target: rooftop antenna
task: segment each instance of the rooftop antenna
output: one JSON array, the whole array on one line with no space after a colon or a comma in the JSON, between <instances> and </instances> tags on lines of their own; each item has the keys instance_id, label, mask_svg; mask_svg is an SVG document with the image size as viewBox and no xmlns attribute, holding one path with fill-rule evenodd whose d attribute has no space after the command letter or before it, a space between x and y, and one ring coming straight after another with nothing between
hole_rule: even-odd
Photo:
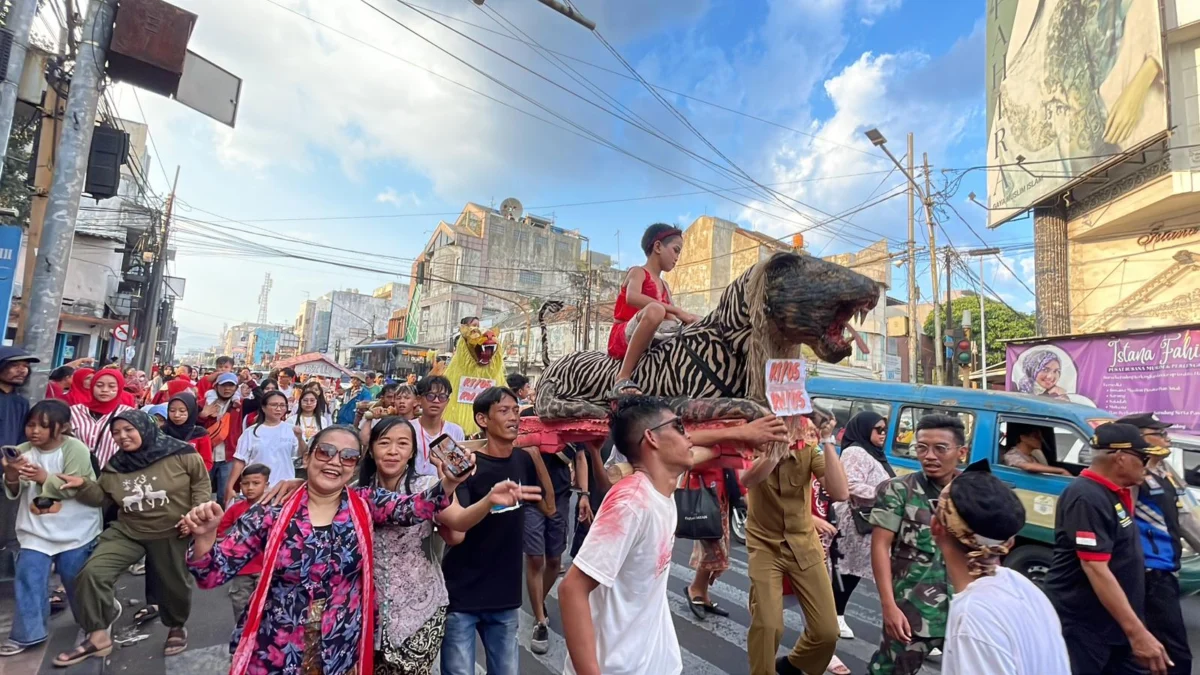
<instances>
[{"instance_id":1,"label":"rooftop antenna","mask_svg":"<svg viewBox=\"0 0 1200 675\"><path fill-rule=\"evenodd\" d=\"M268 320L268 301L270 292L273 284L270 273L267 272L260 292L259 301L258 324L266 324Z\"/></svg>"}]
</instances>

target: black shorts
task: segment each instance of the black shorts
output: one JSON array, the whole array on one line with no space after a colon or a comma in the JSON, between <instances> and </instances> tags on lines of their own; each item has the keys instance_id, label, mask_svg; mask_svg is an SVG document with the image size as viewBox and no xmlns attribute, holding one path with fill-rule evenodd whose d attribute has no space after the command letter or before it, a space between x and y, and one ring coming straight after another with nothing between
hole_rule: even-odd
<instances>
[{"instance_id":1,"label":"black shorts","mask_svg":"<svg viewBox=\"0 0 1200 675\"><path fill-rule=\"evenodd\" d=\"M533 503L525 506L524 521L523 552L530 556L543 556L551 558L560 558L566 548L567 522L564 514L570 510L570 492L556 498L556 511L554 516L547 517Z\"/></svg>"}]
</instances>

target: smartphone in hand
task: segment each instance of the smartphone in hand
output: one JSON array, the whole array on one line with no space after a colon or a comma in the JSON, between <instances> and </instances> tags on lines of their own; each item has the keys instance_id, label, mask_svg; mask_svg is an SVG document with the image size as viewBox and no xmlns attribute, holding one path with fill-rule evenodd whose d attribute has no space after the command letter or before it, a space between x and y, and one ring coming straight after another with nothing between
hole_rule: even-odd
<instances>
[{"instance_id":1,"label":"smartphone in hand","mask_svg":"<svg viewBox=\"0 0 1200 675\"><path fill-rule=\"evenodd\" d=\"M0 446L0 453L2 453L5 459L11 462L17 460L21 455L21 451L17 446L9 445Z\"/></svg>"},{"instance_id":2,"label":"smartphone in hand","mask_svg":"<svg viewBox=\"0 0 1200 675\"><path fill-rule=\"evenodd\" d=\"M444 470L457 479L470 471L471 467L467 451L447 434L441 434L431 443L430 450L442 463Z\"/></svg>"}]
</instances>

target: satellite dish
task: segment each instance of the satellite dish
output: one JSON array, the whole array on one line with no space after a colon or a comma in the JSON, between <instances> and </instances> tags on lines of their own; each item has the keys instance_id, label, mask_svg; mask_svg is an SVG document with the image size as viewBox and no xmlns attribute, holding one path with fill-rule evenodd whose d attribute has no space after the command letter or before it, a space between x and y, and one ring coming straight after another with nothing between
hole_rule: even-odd
<instances>
[{"instance_id":1,"label":"satellite dish","mask_svg":"<svg viewBox=\"0 0 1200 675\"><path fill-rule=\"evenodd\" d=\"M523 207L519 200L515 198L507 198L500 204L500 212L502 216L510 220L517 220L523 215Z\"/></svg>"}]
</instances>

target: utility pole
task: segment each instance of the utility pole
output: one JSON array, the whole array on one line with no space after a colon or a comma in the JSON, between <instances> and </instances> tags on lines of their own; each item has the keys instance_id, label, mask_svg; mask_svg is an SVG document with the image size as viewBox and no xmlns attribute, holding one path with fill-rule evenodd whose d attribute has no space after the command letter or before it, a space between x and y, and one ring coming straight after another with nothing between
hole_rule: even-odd
<instances>
[{"instance_id":1,"label":"utility pole","mask_svg":"<svg viewBox=\"0 0 1200 675\"><path fill-rule=\"evenodd\" d=\"M36 266L36 253L40 245L48 202L49 189L54 175L56 146L61 134L63 115L63 103L54 86L49 86L45 94L43 110L39 111L41 117L36 148L33 192L31 198L29 225L26 235L21 299L18 324L14 344L23 344L30 304L30 291Z\"/></svg>"},{"instance_id":2,"label":"utility pole","mask_svg":"<svg viewBox=\"0 0 1200 675\"><path fill-rule=\"evenodd\" d=\"M915 226L915 187L910 180L907 191L908 235L907 249L908 255L908 284L909 346L909 384L917 384L918 363L920 358L920 336L921 332L918 319L918 295L916 263ZM914 175L914 150L913 135L910 131L907 136L907 153L908 175Z\"/></svg>"},{"instance_id":3,"label":"utility pole","mask_svg":"<svg viewBox=\"0 0 1200 675\"><path fill-rule=\"evenodd\" d=\"M161 299L167 262L170 227L180 169L177 165L170 195L166 204L162 229L160 233L157 250L149 284L147 290L144 310L148 313L145 323L146 331L142 338L142 353L137 357L142 369L148 372L153 365L160 327L158 319L161 308Z\"/></svg>"},{"instance_id":4,"label":"utility pole","mask_svg":"<svg viewBox=\"0 0 1200 675\"><path fill-rule=\"evenodd\" d=\"M927 152L923 154L923 159L925 178L924 206L929 233L932 291L934 318L934 344L935 366L933 378L933 384L944 384L946 368L945 361L945 349L940 311L937 302L938 294L938 277L936 247L935 222L933 214L933 200L931 194L931 184Z\"/></svg>"},{"instance_id":5,"label":"utility pole","mask_svg":"<svg viewBox=\"0 0 1200 675\"><path fill-rule=\"evenodd\" d=\"M954 335L952 304L952 294L951 289L952 283L952 260L953 250L948 244L945 249L946 298L945 302L946 324L946 335ZM952 362L947 364L946 384L955 382L954 374L955 364Z\"/></svg>"},{"instance_id":6,"label":"utility pole","mask_svg":"<svg viewBox=\"0 0 1200 675\"><path fill-rule=\"evenodd\" d=\"M979 289L980 303L981 333L980 341L982 361L981 368L981 389L987 390L987 380L988 376L986 316L984 285L984 257L992 255L999 255L1002 251L998 248L986 248L968 251L967 256L978 257L980 268L979 275L980 285Z\"/></svg>"},{"instance_id":7,"label":"utility pole","mask_svg":"<svg viewBox=\"0 0 1200 675\"><path fill-rule=\"evenodd\" d=\"M6 171L8 145L14 118L19 86L24 67L32 24L37 10L38 0L11 0L10 8L6 18L4 26L13 33L10 55L4 80L0 85L0 144L0 177Z\"/></svg>"},{"instance_id":8,"label":"utility pole","mask_svg":"<svg viewBox=\"0 0 1200 675\"><path fill-rule=\"evenodd\" d=\"M107 52L112 36L117 0L96 0L82 30L87 39L80 43L64 117L65 124L56 154L57 164L50 190L46 222L36 260L36 268L30 295L29 317L22 317L27 324L25 348L40 359L31 375L27 390L36 401L43 398L49 372L53 366L53 353L60 317L62 296L88 160L88 153L93 135Z\"/></svg>"},{"instance_id":9,"label":"utility pole","mask_svg":"<svg viewBox=\"0 0 1200 675\"><path fill-rule=\"evenodd\" d=\"M544 5L551 8L585 27L590 31L594 31L596 27L595 23L577 11L571 6L562 4L556 0L538 0ZM482 5L484 0L475 0L477 4Z\"/></svg>"}]
</instances>

